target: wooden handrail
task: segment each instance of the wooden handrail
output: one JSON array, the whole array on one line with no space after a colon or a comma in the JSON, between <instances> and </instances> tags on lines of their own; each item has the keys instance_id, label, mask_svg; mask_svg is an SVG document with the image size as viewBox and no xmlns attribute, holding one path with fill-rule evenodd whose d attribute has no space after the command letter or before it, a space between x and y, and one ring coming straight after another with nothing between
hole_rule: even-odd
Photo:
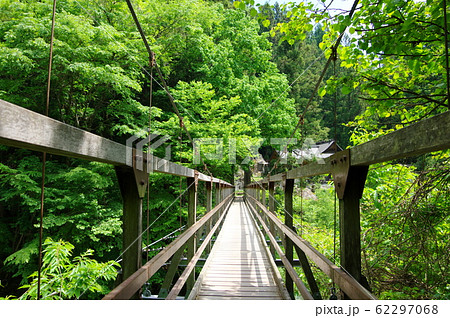
<instances>
[{"instance_id":1,"label":"wooden handrail","mask_svg":"<svg viewBox=\"0 0 450 318\"><path fill-rule=\"evenodd\" d=\"M227 213L222 213L219 219L216 223L214 227L210 230L208 234L205 238L203 242L194 255L187 265L185 269L179 278L166 298L166 300L175 300L182 288L186 282L193 269L194 269L197 262L208 245L213 236ZM227 211L228 206L225 210Z\"/></svg>"},{"instance_id":2,"label":"wooden handrail","mask_svg":"<svg viewBox=\"0 0 450 318\"><path fill-rule=\"evenodd\" d=\"M225 205L229 204L235 194L231 194L227 197L214 208L193 225L184 232L175 240L149 261L103 298L103 300L107 300L130 299L159 269L162 266L174 255L176 251L184 246L196 233L208 221Z\"/></svg>"},{"instance_id":3,"label":"wooden handrail","mask_svg":"<svg viewBox=\"0 0 450 318\"><path fill-rule=\"evenodd\" d=\"M306 300L315 300L311 294L306 287L291 264L278 244L277 241L269 229L255 209L254 207L249 204L247 204L252 214L252 215L256 217L263 228L271 243L280 257L282 262L285 267L286 271L292 279L296 285L302 296Z\"/></svg>"},{"instance_id":4,"label":"wooden handrail","mask_svg":"<svg viewBox=\"0 0 450 318\"><path fill-rule=\"evenodd\" d=\"M255 202L261 210L274 224L280 230L288 237L292 240L293 244L297 245L306 255L352 299L369 300L376 300L376 297L373 295L356 280L342 269L335 265L296 233L284 224L272 213L267 210L267 208L258 201L251 195L247 194L247 198Z\"/></svg>"},{"instance_id":5,"label":"wooden handrail","mask_svg":"<svg viewBox=\"0 0 450 318\"><path fill-rule=\"evenodd\" d=\"M435 151L445 150L450 148L450 111L448 111L429 118L427 118L403 128L379 137L362 144L350 148L351 166L365 166L377 163L385 162L396 159L401 159L424 154ZM282 181L283 178L290 179L294 179L332 173L333 155L320 162L311 162L303 166L290 170L286 172L267 177L257 182L247 185L250 187L273 182Z\"/></svg>"},{"instance_id":6,"label":"wooden handrail","mask_svg":"<svg viewBox=\"0 0 450 318\"><path fill-rule=\"evenodd\" d=\"M117 166L130 166L133 160L131 148L108 139L69 125L0 99L0 144L25 149L92 161L108 163ZM185 177L195 177L196 170L150 155L150 166L154 172L169 174ZM224 186L231 188L231 184L223 180L198 173L198 180L208 182L219 183ZM142 153L143 157L147 157L147 153Z\"/></svg>"}]
</instances>

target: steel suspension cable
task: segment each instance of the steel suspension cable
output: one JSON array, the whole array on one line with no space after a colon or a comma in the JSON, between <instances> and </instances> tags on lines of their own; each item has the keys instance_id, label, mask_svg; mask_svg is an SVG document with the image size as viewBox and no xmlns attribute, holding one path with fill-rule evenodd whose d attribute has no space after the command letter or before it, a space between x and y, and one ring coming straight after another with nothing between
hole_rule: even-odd
<instances>
[{"instance_id":1,"label":"steel suspension cable","mask_svg":"<svg viewBox=\"0 0 450 318\"><path fill-rule=\"evenodd\" d=\"M160 69L158 65L155 60L154 65L159 77L163 87L168 97L173 109L181 122L186 134L192 145L194 148L194 142L186 126L183 121L183 118L180 113L173 97L170 93L168 86ZM150 59L154 60L154 53L151 49L141 25L130 0L126 0L128 7L142 39L146 48ZM212 175L202 157L200 155L200 158L203 164L204 168L211 177Z\"/></svg>"},{"instance_id":2,"label":"steel suspension cable","mask_svg":"<svg viewBox=\"0 0 450 318\"><path fill-rule=\"evenodd\" d=\"M153 73L154 59L150 60L150 69L151 77L150 75L149 94L149 117L148 134L150 140L151 133L152 111L152 106L153 84ZM147 209L146 213L147 221L147 228L149 227L150 209L150 175L148 175L147 192ZM149 244L149 240L150 240L149 236L150 234L148 230L147 232L147 245ZM148 263L149 257L149 255L147 250L146 259Z\"/></svg>"},{"instance_id":3,"label":"steel suspension cable","mask_svg":"<svg viewBox=\"0 0 450 318\"><path fill-rule=\"evenodd\" d=\"M39 250L38 273L37 300L40 300L41 296L40 294L41 288L42 255L43 253L42 249L43 243L43 228L44 206L45 187L46 171L46 163L47 159L46 152L43 152L42 155L41 196L40 201L40 212L39 235ZM56 0L53 0L52 17L51 32L49 52L48 78L47 83L46 100L45 117L49 115L50 92L51 84L51 76L53 56L54 32L55 27L56 15Z\"/></svg>"},{"instance_id":4,"label":"steel suspension cable","mask_svg":"<svg viewBox=\"0 0 450 318\"><path fill-rule=\"evenodd\" d=\"M300 116L297 124L290 136L283 151L287 153L287 146L290 142L299 128L303 126L305 117L311 106L313 100L319 88L320 84L321 84L331 62L333 58L333 52L328 59L322 71L318 80L315 85L312 93L306 105L304 110ZM347 28L347 27L342 31L332 47L332 50L337 50L338 45L339 46ZM348 17L351 19L356 9L359 0L355 0L349 13ZM269 173L273 171L280 159L280 156L276 162L272 169L271 169Z\"/></svg>"},{"instance_id":5,"label":"steel suspension cable","mask_svg":"<svg viewBox=\"0 0 450 318\"><path fill-rule=\"evenodd\" d=\"M115 260L116 263L127 251L128 251L130 247L136 243L143 235L146 232L171 208L173 204L183 196L195 183L193 183L185 189L175 200L173 200L171 204L160 214L158 216L150 225L139 234L133 242L132 242L125 248L123 250L120 254ZM97 278L92 282L86 288L77 298L78 299L83 296L86 291L97 281L105 271L114 265L112 264L108 266L107 266Z\"/></svg>"}]
</instances>

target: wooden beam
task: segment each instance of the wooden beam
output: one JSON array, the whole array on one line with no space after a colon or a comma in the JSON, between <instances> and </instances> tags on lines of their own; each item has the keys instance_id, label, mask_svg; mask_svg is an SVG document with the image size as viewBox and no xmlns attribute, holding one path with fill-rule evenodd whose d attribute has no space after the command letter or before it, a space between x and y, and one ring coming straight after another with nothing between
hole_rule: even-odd
<instances>
[{"instance_id":1,"label":"wooden beam","mask_svg":"<svg viewBox=\"0 0 450 318\"><path fill-rule=\"evenodd\" d=\"M310 243L302 238L295 232L289 228L259 203L255 199L254 197L248 196L249 199L260 206L265 214L270 218L277 228L281 230L284 234L292 240L293 244L301 248L306 255L313 262L329 277L348 295L353 299L370 300L377 299L373 295L362 286L358 281L334 264L323 255L310 245Z\"/></svg>"},{"instance_id":2,"label":"wooden beam","mask_svg":"<svg viewBox=\"0 0 450 318\"><path fill-rule=\"evenodd\" d=\"M188 227L193 226L196 222L197 200L197 182L196 178L187 178L188 194ZM195 253L197 240L197 233L190 238L187 244L187 259L190 260L192 259ZM195 283L195 272L192 272L187 281L187 293L191 290Z\"/></svg>"},{"instance_id":3,"label":"wooden beam","mask_svg":"<svg viewBox=\"0 0 450 318\"><path fill-rule=\"evenodd\" d=\"M275 202L274 195L275 183L273 182L269 182L269 210L270 212L275 214ZM268 219L267 219L270 224L270 231L274 236L275 234L275 228L272 222ZM275 256L275 249L271 244L270 249L270 251L273 256Z\"/></svg>"},{"instance_id":4,"label":"wooden beam","mask_svg":"<svg viewBox=\"0 0 450 318\"><path fill-rule=\"evenodd\" d=\"M319 289L313 274L308 260L305 253L296 245L294 245L294 247L299 258L299 261L301 265L309 286L314 299L317 300L322 300L322 297Z\"/></svg>"},{"instance_id":5,"label":"wooden beam","mask_svg":"<svg viewBox=\"0 0 450 318\"><path fill-rule=\"evenodd\" d=\"M168 269L165 278L158 295L158 298L166 298L168 294L179 265L181 260L182 255L185 249L185 248L182 247L172 256L169 268Z\"/></svg>"},{"instance_id":6,"label":"wooden beam","mask_svg":"<svg viewBox=\"0 0 450 318\"><path fill-rule=\"evenodd\" d=\"M351 166L363 166L416 156L435 151L450 149L450 111L447 112L425 119L398 130L365 143L354 147L350 149ZM283 180L283 176L286 175L286 179L293 179L331 173L332 171L331 161L334 157L329 157L320 162L312 162L286 172L271 176L260 181L260 183L274 182Z\"/></svg>"},{"instance_id":7,"label":"wooden beam","mask_svg":"<svg viewBox=\"0 0 450 318\"><path fill-rule=\"evenodd\" d=\"M384 162L392 160L416 156L435 151L450 149L450 111L425 119L401 129L354 147L350 149L351 157L351 166L367 165Z\"/></svg>"},{"instance_id":8,"label":"wooden beam","mask_svg":"<svg viewBox=\"0 0 450 318\"><path fill-rule=\"evenodd\" d=\"M331 173L331 157L322 160L318 162L317 161L308 163L304 165L286 172L286 179L295 179Z\"/></svg>"},{"instance_id":9,"label":"wooden beam","mask_svg":"<svg viewBox=\"0 0 450 318\"><path fill-rule=\"evenodd\" d=\"M155 256L108 294L102 299L104 300L129 299L140 289L142 285L158 271L160 267L164 265L176 252L178 250L184 246L193 235L212 217L218 212L218 210L231 201L232 196L230 195L202 218L180 235L162 251Z\"/></svg>"},{"instance_id":10,"label":"wooden beam","mask_svg":"<svg viewBox=\"0 0 450 318\"><path fill-rule=\"evenodd\" d=\"M212 182L207 182L205 183L206 187L206 212L209 212L212 208ZM206 227L206 231L208 234L212 226L213 222L212 218L209 222L208 221ZM208 254L210 253L211 245L209 243L206 249L206 253Z\"/></svg>"},{"instance_id":11,"label":"wooden beam","mask_svg":"<svg viewBox=\"0 0 450 318\"><path fill-rule=\"evenodd\" d=\"M142 198L140 198L137 187L133 168L125 166L118 166L116 169L116 173L118 180L123 202L123 214L122 218L123 226L123 255L122 266L123 280L125 280L138 270L142 265L142 243L141 239L142 229Z\"/></svg>"},{"instance_id":12,"label":"wooden beam","mask_svg":"<svg viewBox=\"0 0 450 318\"><path fill-rule=\"evenodd\" d=\"M69 125L0 99L0 144L20 148L91 161L102 162L118 166L132 166L133 161L131 148L94 134ZM140 156L142 160L149 158L149 171L175 175L185 177L194 177L196 170L141 152ZM198 180L211 182L211 177L199 172ZM227 186L232 186L228 182L212 177L213 184L220 182Z\"/></svg>"},{"instance_id":13,"label":"wooden beam","mask_svg":"<svg viewBox=\"0 0 450 318\"><path fill-rule=\"evenodd\" d=\"M285 188L284 192L285 196L285 209L284 213L285 219L285 225L289 228L293 230L293 199L294 179L286 179L285 184ZM285 236L285 254L287 259L292 266L293 264L293 243L291 239L287 236ZM294 294L293 284L293 280L290 275L286 275L285 281L287 290L291 297L291 299L295 299Z\"/></svg>"},{"instance_id":14,"label":"wooden beam","mask_svg":"<svg viewBox=\"0 0 450 318\"><path fill-rule=\"evenodd\" d=\"M184 285L192 275L196 264L203 252L209 244L212 237L214 235L226 214L227 213L223 213L212 229L208 234L203 242L199 248L190 260L185 269L166 298L166 300L174 300L181 290ZM192 286L188 291L188 292L192 290Z\"/></svg>"},{"instance_id":15,"label":"wooden beam","mask_svg":"<svg viewBox=\"0 0 450 318\"><path fill-rule=\"evenodd\" d=\"M360 200L362 196L365 182L368 171L368 166L355 166L350 168L348 175L343 198L339 200L340 245L340 258L341 266L360 283L362 283L361 262L360 207ZM347 294L343 297L348 299Z\"/></svg>"},{"instance_id":16,"label":"wooden beam","mask_svg":"<svg viewBox=\"0 0 450 318\"><path fill-rule=\"evenodd\" d=\"M313 296L311 295L293 267L293 262L291 262L279 246L275 238L261 217L257 212L254 207L249 204L247 204L254 217L256 217L263 228L271 243L271 247L273 247L279 255L282 262L285 268L287 273L286 277L290 277L297 287L302 296L306 300L314 300ZM289 297L293 298L289 293Z\"/></svg>"},{"instance_id":17,"label":"wooden beam","mask_svg":"<svg viewBox=\"0 0 450 318\"><path fill-rule=\"evenodd\" d=\"M120 144L63 123L32 111L4 101L0 99L0 144L58 155L108 163L115 165L126 165L126 147Z\"/></svg>"}]
</instances>

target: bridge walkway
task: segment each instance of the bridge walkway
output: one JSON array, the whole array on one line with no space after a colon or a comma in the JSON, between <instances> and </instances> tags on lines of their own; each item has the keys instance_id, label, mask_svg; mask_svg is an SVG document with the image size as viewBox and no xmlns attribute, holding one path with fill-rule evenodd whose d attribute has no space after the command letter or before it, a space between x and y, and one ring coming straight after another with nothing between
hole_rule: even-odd
<instances>
[{"instance_id":1,"label":"bridge walkway","mask_svg":"<svg viewBox=\"0 0 450 318\"><path fill-rule=\"evenodd\" d=\"M288 299L288 294L283 284L279 273L265 243L265 240L255 222L242 198L237 197L231 205L221 230L213 247L210 255L188 299L209 300L221 300L225 299L232 300L251 300Z\"/></svg>"}]
</instances>

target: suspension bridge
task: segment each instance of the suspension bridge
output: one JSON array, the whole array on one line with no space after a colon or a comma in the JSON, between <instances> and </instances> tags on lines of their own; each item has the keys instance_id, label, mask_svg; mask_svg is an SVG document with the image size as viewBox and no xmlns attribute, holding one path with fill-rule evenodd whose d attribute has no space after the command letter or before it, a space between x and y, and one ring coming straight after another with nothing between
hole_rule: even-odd
<instances>
[{"instance_id":1,"label":"suspension bridge","mask_svg":"<svg viewBox=\"0 0 450 318\"><path fill-rule=\"evenodd\" d=\"M0 99L0 144L58 155L111 164L115 169L123 200L123 241L122 282L102 299L135 299L140 297L142 288L157 271L165 269L165 278L158 296L159 299L294 299L297 291L299 299L321 299L328 296L320 294L320 288L314 276L313 266L325 273L338 288L340 299L375 299L361 271L360 209L359 204L370 165L424 154L450 148L450 112L442 113L352 148L337 152L322 163L312 162L286 172L269 176L262 180L246 185L243 198L236 196L234 187L231 183L204 174L192 169L112 141L10 103ZM339 202L340 264L334 264L298 234L293 223L293 192L295 180L317 175L332 175ZM142 258L142 204L148 185L149 173L164 173L183 177L187 179L188 223L185 231L176 238L154 257L144 264ZM274 198L275 183L284 188L284 223L276 216ZM206 214L197 220L198 190L202 181L206 188ZM297 267L302 268L305 282L300 278ZM199 274L194 269L205 259ZM185 266L180 266L182 258L188 259Z\"/></svg>"},{"instance_id":2,"label":"suspension bridge","mask_svg":"<svg viewBox=\"0 0 450 318\"><path fill-rule=\"evenodd\" d=\"M274 300L303 299L307 300L328 298L322 295L313 268L322 271L339 290L335 298L376 300L361 270L360 201L370 165L421 155L450 148L450 112L441 113L365 143L336 153L322 162L312 162L291 170L264 178L256 182L245 184L244 196L237 196L233 184L142 151L142 147L121 144L50 118L0 99L0 145L21 148L51 154L105 163L114 166L123 201L123 241L121 282L102 299L144 299L142 291L155 273L163 270L165 277L156 299L225 300L249 299ZM317 175L331 175L339 202L339 220L340 264L335 264L299 235L293 221L293 193L295 180ZM142 229L143 198L149 193L148 182L150 173L170 174L187 179L188 219L186 229L154 257L143 264ZM165 91L189 139L192 140L165 82L130 1L126 1L148 52L151 68L156 68ZM334 53L330 56L311 97L291 137L302 123L304 117L330 63L334 58L344 31L331 48ZM275 212L274 191L276 183L283 188L284 194L284 221L279 220ZM197 219L198 197L200 181L206 188L206 215ZM354 13L358 1L354 2L348 18ZM53 35L55 20L55 6L54 2L52 30ZM47 91L47 114L49 101L50 79ZM52 48L51 42L49 76L51 72ZM298 275L299 267L304 275ZM194 269L202 267L199 273Z\"/></svg>"}]
</instances>

